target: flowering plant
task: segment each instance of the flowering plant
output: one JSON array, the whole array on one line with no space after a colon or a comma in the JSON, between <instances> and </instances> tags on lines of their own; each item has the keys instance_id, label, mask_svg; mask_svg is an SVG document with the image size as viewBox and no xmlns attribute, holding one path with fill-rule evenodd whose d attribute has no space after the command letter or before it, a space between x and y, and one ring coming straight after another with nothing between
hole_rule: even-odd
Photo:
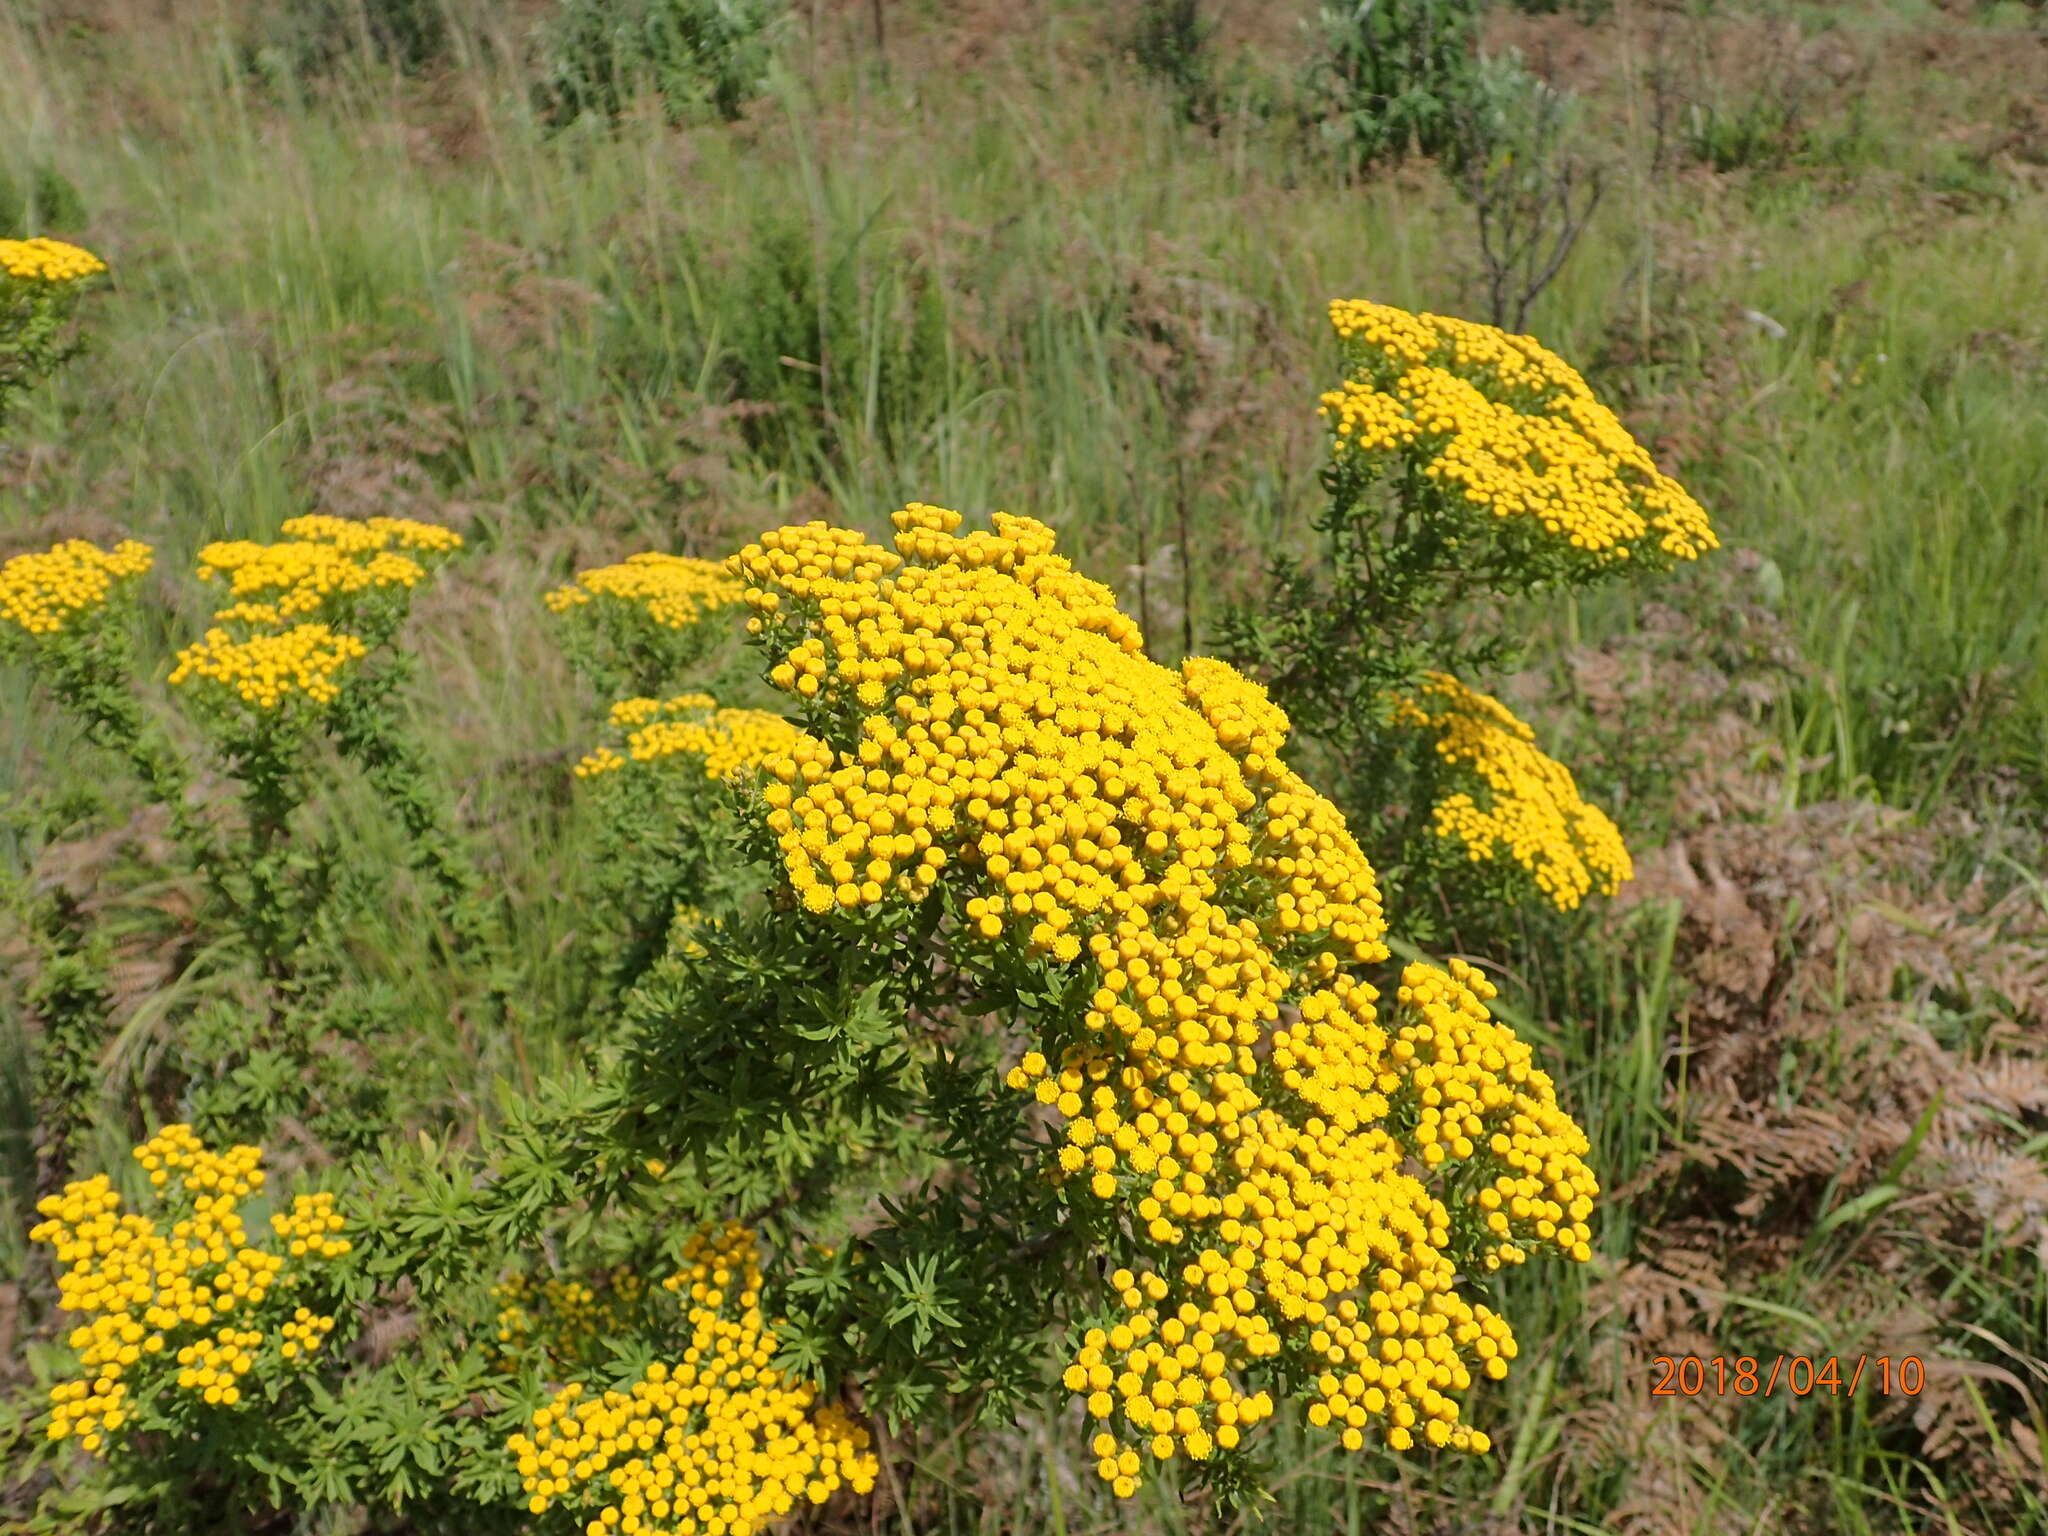
<instances>
[{"instance_id":1,"label":"flowering plant","mask_svg":"<svg viewBox=\"0 0 2048 1536\"><path fill-rule=\"evenodd\" d=\"M133 1152L167 1221L122 1211L123 1199L104 1174L71 1183L37 1207L44 1219L29 1235L56 1252L60 1307L87 1319L67 1335L81 1373L51 1389L50 1441L76 1437L84 1450L103 1457L144 1437L159 1465L170 1444L198 1441L206 1409L278 1410L293 1370L314 1360L334 1327L334 1316L304 1304L317 1295L317 1268L351 1251L331 1193L302 1194L268 1222L281 1252L253 1243L239 1207L264 1187L260 1148L245 1145L214 1153L182 1124L167 1127Z\"/></svg>"},{"instance_id":2,"label":"flowering plant","mask_svg":"<svg viewBox=\"0 0 2048 1536\"><path fill-rule=\"evenodd\" d=\"M1306 757L1368 839L1377 870L1401 893L1408 937L1427 942L1444 931L1420 892L1445 887L1464 933L1475 936L1527 899L1565 910L1629 877L1628 855L1612 822L1581 800L1569 771L1541 752L1529 727L1473 682L1515 668L1522 641L1505 622L1474 632L1471 607L1612 581L1633 573L1668 571L1718 547L1704 509L1657 465L1571 366L1533 339L1472 322L1345 299L1329 306L1346 371L1318 406L1330 433L1319 561L1276 560L1266 600L1229 614L1218 637L1223 653L1266 681L1304 739Z\"/></svg>"},{"instance_id":3,"label":"flowering plant","mask_svg":"<svg viewBox=\"0 0 2048 1536\"><path fill-rule=\"evenodd\" d=\"M212 543L199 552L201 580L224 580L233 601L217 610L204 636L180 650L168 675L168 699L185 704L213 762L242 784L240 816L223 817L195 797L196 766L137 689L131 631L139 583L155 560L149 546L126 540L110 551L78 539L0 563L0 654L25 663L96 744L113 750L132 770L146 798L163 806L175 840L207 894L201 920L230 936L212 955L219 990L242 992L249 970L267 999L260 1010L194 1008L194 1028L172 1069L191 1089L190 1113L205 1134L263 1134L281 1113L309 1115L344 1142L374 1136L383 1128L358 1091L336 1078L354 1074L317 1046L337 1021L322 1018L341 959L337 921L362 873L344 870L338 848L299 813L314 792L313 748L326 738L358 765L405 832L413 860L442 897L454 949L478 956L487 946L490 920L466 857L445 825L418 748L402 725L396 696L410 662L390 645L416 588L462 541L452 530L402 519L288 519L278 543ZM92 1116L90 1098L104 1086L82 1064L96 1049L89 1014L50 1031L43 1052L44 1121L62 1145ZM44 927L53 963L86 941L55 920Z\"/></svg>"},{"instance_id":4,"label":"flowering plant","mask_svg":"<svg viewBox=\"0 0 2048 1536\"><path fill-rule=\"evenodd\" d=\"M96 255L80 247L45 237L24 240L0 239L0 423L4 421L12 397L26 391L78 353L81 343L70 334L70 323L87 288L108 269Z\"/></svg>"},{"instance_id":5,"label":"flowering plant","mask_svg":"<svg viewBox=\"0 0 2048 1536\"><path fill-rule=\"evenodd\" d=\"M1461 680L1502 649L1447 643L1451 601L1691 559L1713 535L1560 362L1522 338L1369 306L1337 306L1352 376L1328 397L1338 601L1232 629L1274 686L1213 657L1160 665L1111 590L1076 570L1044 523L998 511L984 530L925 502L896 511L889 545L819 521L767 530L723 564L639 555L546 595L569 653L612 702L569 780L601 831L579 941L591 976L570 1061L437 1138L376 1105L348 1123L311 1067L350 959L336 935L351 889L306 809L351 762L391 812L445 922L450 970L480 983L515 1033L511 947L398 706L410 664L394 642L411 595L461 539L423 522L294 518L277 541L209 544L199 567L225 601L170 674L218 763L245 785L238 823L190 807L190 771L135 695L121 620L148 552L69 545L0 567L0 635L171 810L264 999L237 1028L194 1016L182 1043L207 1069L175 1089L209 1130L303 1122L353 1160L345 1190L286 1216L287 1255L252 1256L233 1206L259 1187L253 1147L216 1155L175 1126L137 1153L150 1174L189 1170L171 1228L120 1214L107 1178L75 1180L44 1212L83 1379L56 1384L52 1443L199 1432L201 1410L241 1409L259 1380L278 1427L205 1441L224 1509L390 1503L452 1530L749 1532L876 1485L881 1439L954 1402L989 1420L1064 1387L1104 1486L1124 1498L1162 1474L1240 1501L1260 1488L1270 1419L1294 1417L1347 1451L1487 1453L1517 1343L1493 1277L1530 1259L1589 1260L1600 1184L1583 1131L1473 965L1392 954L1417 871L1483 870L1502 894L1569 907L1629 876L1620 835L1505 707ZM689 687L738 613L769 710ZM1415 811L1389 883L1373 809L1405 795ZM275 1260L334 1263L291 1307ZM205 1239L206 1297L167 1259ZM1354 713L1307 688L1341 669ZM401 1316L416 1342L381 1354L374 1341ZM276 1088L279 1060L308 1074L291 1094Z\"/></svg>"}]
</instances>

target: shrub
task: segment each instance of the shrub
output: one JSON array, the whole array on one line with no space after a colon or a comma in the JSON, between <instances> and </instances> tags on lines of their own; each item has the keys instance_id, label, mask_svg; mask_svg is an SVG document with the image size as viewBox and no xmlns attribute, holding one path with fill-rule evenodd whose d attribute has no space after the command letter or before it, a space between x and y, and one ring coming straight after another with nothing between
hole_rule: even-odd
<instances>
[{"instance_id":1,"label":"shrub","mask_svg":"<svg viewBox=\"0 0 2048 1536\"><path fill-rule=\"evenodd\" d=\"M1228 662L1156 663L1112 592L1074 570L1043 523L999 512L972 533L957 512L916 502L895 512L893 548L818 522L769 530L719 568L654 554L585 573L547 599L586 677L618 697L574 778L604 828L582 940L595 970L576 1063L438 1140L386 1105L364 1125L307 1098L313 1048L353 990L336 904L376 900L379 870L349 887L312 807L353 764L391 810L447 924L450 974L510 1010L512 950L397 709L408 597L461 541L424 522L298 517L274 541L207 545L199 566L227 601L171 673L214 762L243 785L240 818L221 826L190 803L192 770L137 701L123 623L148 551L72 544L0 568L0 635L96 740L124 755L208 882L214 948L252 961L237 1000L175 1016L192 1076L177 1092L219 1127L293 1117L351 1158L336 1192L294 1205L279 1259L333 1262L284 1320L281 1281L222 1320L125 1288L118 1304L157 1311L68 1334L79 1371L135 1386L149 1437L56 1351L55 1444L95 1434L127 1459L70 1498L125 1498L194 1529L388 1503L423 1529L750 1529L875 1486L874 1422L908 1432L947 1404L996 1420L1060 1384L1084 1413L1097 1474L1120 1497L1163 1472L1237 1503L1260 1488L1265 1422L1285 1411L1345 1448L1490 1450L1488 1393L1519 1354L1494 1277L1535 1257L1587 1261L1599 1181L1555 1082L1490 1006L1495 988L1464 960L1394 962L1381 876L1341 811L1293 766L1288 715ZM1437 844L1561 906L1627 877L1619 837L1503 709L1448 674L1405 671L1429 635L1409 607L1440 611L1472 576L1521 586L1679 559L1712 543L1697 506L1641 462L1560 362L1518 338L1371 305L1337 305L1352 376L1328 398L1340 535L1402 665L1367 651L1361 676L1386 695L1365 736L1428 746L1440 768ZM77 1178L39 1231L80 1274L56 1299L74 1313L111 1306L98 1258L195 1230L117 1217L109 1182ZM149 1172L183 1168L210 1264L249 1269L233 1203L256 1190L254 1145L214 1155L180 1122L138 1152ZM687 688L738 611L775 712ZM105 999L86 976L48 990L81 1033ZM1406 533L1375 543L1366 506L1394 509ZM189 1358L130 1374L125 1349ZM403 1350L377 1343L402 1316L416 1334Z\"/></svg>"},{"instance_id":2,"label":"shrub","mask_svg":"<svg viewBox=\"0 0 2048 1536\"><path fill-rule=\"evenodd\" d=\"M587 114L615 118L638 92L651 91L672 123L708 112L730 122L764 88L781 10L772 0L565 0L545 34L546 72L539 91L544 111L558 125Z\"/></svg>"},{"instance_id":3,"label":"shrub","mask_svg":"<svg viewBox=\"0 0 2048 1536\"><path fill-rule=\"evenodd\" d=\"M1096 1419L1099 1471L1121 1493L1135 1489L1146 1461L1184 1458L1226 1491L1251 1478L1244 1437L1321 1361L1308 1415L1356 1449L1371 1425L1389 1441L1486 1449L1449 1394L1508 1367L1508 1327L1454 1279L1558 1247L1582 1257L1594 1184L1548 1081L1483 1006L1491 987L1465 967L1409 966L1386 1026L1363 975L1386 958L1373 877L1333 810L1279 762L1286 723L1225 665L1156 666L1106 590L1074 574L1041 524L998 514L994 532L959 536L957 514L916 504L897 514L899 553L818 524L775 531L736 558L771 684L791 698L795 721L749 739L696 699L630 701L613 719L642 735L640 750L586 759L586 782L630 784L636 772L728 751L733 856L754 859L756 897L725 921L683 932L631 996L624 1049L591 1134L598 1168L646 1165L686 1208L738 1217L726 1240L782 1260L774 1278L737 1259L690 1290L705 1312L735 1283L778 1299L781 1359L832 1388L851 1380L886 1418L914 1419L940 1394L972 1393L994 1414L1036 1390L1039 1337L1067 1335L1066 1380ZM679 1420L671 1366L658 1357L586 1414L573 1382L511 1444L537 1506L587 1498L588 1450L549 1450L566 1421L578 1447L634 1423L708 1435ZM809 1494L863 1484L858 1438L820 1413ZM1332 1184L1306 1268L1279 1235L1314 1168ZM637 1521L667 1492L628 1473L600 1497ZM1472 1109L1448 1121L1409 1075L1423 1065ZM795 1485L757 1465L748 1488L774 1510ZM895 1191L881 1217L850 1221L874 1190ZM1449 1194L1400 1170L1409 1151Z\"/></svg>"},{"instance_id":4,"label":"shrub","mask_svg":"<svg viewBox=\"0 0 2048 1536\"><path fill-rule=\"evenodd\" d=\"M1414 153L1433 155L1458 154L1458 110L1476 91L1478 0L1363 0L1320 5L1312 25L1315 51L1307 81L1308 95L1324 138L1355 169Z\"/></svg>"},{"instance_id":5,"label":"shrub","mask_svg":"<svg viewBox=\"0 0 2048 1536\"><path fill-rule=\"evenodd\" d=\"M10 402L78 354L82 345L69 328L81 298L93 279L107 271L104 263L87 250L45 236L24 240L0 239L0 426L4 424Z\"/></svg>"},{"instance_id":6,"label":"shrub","mask_svg":"<svg viewBox=\"0 0 2048 1536\"><path fill-rule=\"evenodd\" d=\"M1482 0L1362 0L1356 4L1323 4L1311 26L1314 43L1304 96L1323 141L1353 174L1377 163L1418 154L1435 158L1461 177L1500 152L1529 150L1529 108L1546 90L1514 53L1487 55L1478 46Z\"/></svg>"},{"instance_id":7,"label":"shrub","mask_svg":"<svg viewBox=\"0 0 2048 1536\"><path fill-rule=\"evenodd\" d=\"M336 1037L367 1046L362 994L335 985L348 966L344 916L364 898L365 872L344 870L332 830L309 826L301 810L322 790L314 749L324 738L357 766L406 840L411 862L440 900L452 959L484 964L492 921L465 852L455 841L397 705L412 659L391 644L417 587L462 541L450 530L406 519L288 519L279 542L221 541L201 549L198 574L227 588L211 628L178 653L168 686L199 731L207 758L242 785L240 815L224 826L190 794L198 772L135 693L129 629L137 581L154 563L148 547L128 540L110 552L78 539L0 565L0 655L22 660L84 727L88 739L124 758L148 799L164 806L175 841L206 892L197 920L210 933L208 984L189 988L184 1046L161 1088L180 1091L204 1135L260 1135L285 1114L304 1118L333 1145L359 1144L382 1131L361 1095L361 1065L323 1047ZM252 980L265 1000L260 1008L217 1006ZM90 1105L45 1105L44 1113L77 1117Z\"/></svg>"},{"instance_id":8,"label":"shrub","mask_svg":"<svg viewBox=\"0 0 2048 1536\"><path fill-rule=\"evenodd\" d=\"M1307 739L1355 825L1370 828L1376 867L1404 897L1418 939L1442 933L1421 893L1435 882L1463 886L1459 935L1469 941L1520 892L1569 908L1588 890L1626 878L1626 853L1604 816L1579 802L1569 774L1534 748L1532 732L1468 679L1511 669L1520 650L1506 629L1474 635L1465 617L1466 604L1579 587L1693 560L1717 544L1703 509L1656 465L1571 367L1532 339L1460 320L1349 300L1330 307L1349 367L1319 407L1332 435L1322 556L1314 567L1286 558L1274 565L1268 603L1230 614L1219 637L1224 652L1264 677Z\"/></svg>"}]
</instances>

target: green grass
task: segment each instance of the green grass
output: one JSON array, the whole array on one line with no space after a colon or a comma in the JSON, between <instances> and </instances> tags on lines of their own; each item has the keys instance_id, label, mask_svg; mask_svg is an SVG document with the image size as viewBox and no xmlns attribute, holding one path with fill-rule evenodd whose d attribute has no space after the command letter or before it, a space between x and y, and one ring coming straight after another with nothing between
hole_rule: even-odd
<instances>
[{"instance_id":1,"label":"green grass","mask_svg":"<svg viewBox=\"0 0 2048 1536\"><path fill-rule=\"evenodd\" d=\"M946 69L943 25L894 15L887 70L825 27L815 49L800 28L774 89L738 126L542 134L508 75L477 64L428 89L361 71L307 102L266 101L237 71L217 21L83 38L0 18L0 170L22 185L48 162L77 188L115 285L92 304L93 353L25 406L0 469L0 553L102 526L152 540L173 573L209 538L260 536L330 492L374 499L393 468L412 464L423 506L467 508L473 549L415 627L429 680L417 707L516 906L516 951L535 1000L528 1034L482 1042L424 1025L442 1114L486 1114L496 1079L525 1084L576 1059L569 946L589 830L551 795L594 710L553 655L538 594L577 564L652 546L715 554L793 514L875 527L906 499L1044 517L1083 570L1111 580L1169 658L1233 601L1254 598L1267 552L1309 549L1320 447L1311 408L1333 367L1321 306L1339 295L1469 313L1476 299L1469 214L1426 172L1340 186L1281 121L1237 116L1212 138L1112 63L1086 7L1037 5L1013 19L984 76ZM1829 165L1649 179L1641 81L1614 66L1597 93L1621 180L1584 245L1536 310L1534 330L1683 451L1672 467L1712 512L1725 542L1766 552L1814 673L1777 703L1785 807L1863 794L1924 813L1963 803L1995 819L2048 783L2048 617L2034 597L2047 570L2048 336L2026 297L2048 290L2045 178L1960 158L1893 98L1874 92ZM1649 1415L1646 1382L1621 1375L1623 1319L1590 1319L1583 1276L1507 1281L1526 1359L1483 1409L1511 1449L1484 1467L1344 1458L1279 1435L1274 1531L1459 1530L1608 1531L1645 1435L1686 1437L1683 1403ZM1984 1531L1971 1494L1924 1460L1916 1437L1852 1404L1746 1405L1692 1464L1663 1530ZM1505 992L1589 1128L1605 1183L1618 1188L1686 1131L1664 1096L1674 1065L1673 927L1655 912L1628 930L1541 936L1525 984ZM1112 1511L1064 1418L974 1443L942 1435L919 1449L931 1531L1215 1531L1219 1523L1161 1489ZM1729 1352L1845 1350L1825 1312L1854 1224L1845 1220L1726 1313ZM45 792L93 768L15 672L0 672L0 802ZM1990 1244L1941 1285L1975 1324L2035 1356L2048 1351L2042 1276ZM424 1021L451 1010L404 909L362 941L367 975ZM1631 588L1573 610L1582 641L1629 632L1648 594ZM1842 25L1879 51L1905 26L1967 28L1924 9L1858 11ZM1640 1260L1632 1210L1612 1206L1600 1225L1605 1263ZM363 796L334 812L366 850L392 841ZM204 617L190 603L147 642L158 669ZM0 986L0 1055L17 1081L21 1003ZM26 1104L1 1096L0 1154L17 1163ZM705 414L743 392L779 414L719 423ZM1532 616L1540 665L1567 642L1555 611ZM145 1008L117 1051L169 1050ZM35 848L10 835L0 870L18 884ZM406 436L432 410L447 422L422 454ZM2003 109L1997 82L1972 87L1970 111ZM1708 588L1684 577L1656 596L1687 605Z\"/></svg>"}]
</instances>

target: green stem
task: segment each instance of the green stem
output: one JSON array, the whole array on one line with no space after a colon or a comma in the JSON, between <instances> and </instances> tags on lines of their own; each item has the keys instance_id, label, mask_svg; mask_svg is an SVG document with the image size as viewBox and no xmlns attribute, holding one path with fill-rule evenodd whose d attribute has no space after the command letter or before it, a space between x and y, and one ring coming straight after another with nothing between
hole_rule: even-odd
<instances>
[{"instance_id":1,"label":"green stem","mask_svg":"<svg viewBox=\"0 0 2048 1536\"><path fill-rule=\"evenodd\" d=\"M479 872L451 830L442 797L432 792L432 770L425 751L400 720L397 691L410 672L403 662L352 681L330 718L330 729L342 753L361 768L376 793L396 815L409 841L411 867L429 879L449 927L454 953L467 961L496 961L504 948L502 926L488 901Z\"/></svg>"}]
</instances>

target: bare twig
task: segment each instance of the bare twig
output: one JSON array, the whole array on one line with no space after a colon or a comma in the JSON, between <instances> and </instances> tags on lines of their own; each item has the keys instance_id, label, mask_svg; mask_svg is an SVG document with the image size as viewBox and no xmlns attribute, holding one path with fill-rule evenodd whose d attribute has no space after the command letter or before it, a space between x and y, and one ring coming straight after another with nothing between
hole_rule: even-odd
<instances>
[{"instance_id":1,"label":"bare twig","mask_svg":"<svg viewBox=\"0 0 2048 1536\"><path fill-rule=\"evenodd\" d=\"M1475 214L1490 323L1514 333L1524 331L1531 306L1557 276L1601 202L1605 189L1605 169L1560 152L1563 98L1536 83L1533 120L1501 144L1474 143L1461 187ZM1467 125L1468 134L1477 141L1481 131L1476 121Z\"/></svg>"}]
</instances>

